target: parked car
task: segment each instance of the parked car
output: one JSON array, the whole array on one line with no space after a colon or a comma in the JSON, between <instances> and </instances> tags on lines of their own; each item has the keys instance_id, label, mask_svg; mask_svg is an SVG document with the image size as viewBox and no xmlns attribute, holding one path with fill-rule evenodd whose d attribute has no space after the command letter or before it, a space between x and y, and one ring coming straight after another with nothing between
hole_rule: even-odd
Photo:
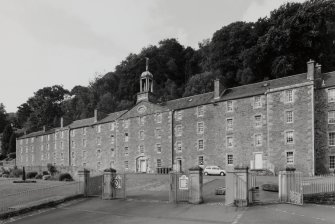
<instances>
[{"instance_id":1,"label":"parked car","mask_svg":"<svg viewBox=\"0 0 335 224\"><path fill-rule=\"evenodd\" d=\"M206 167L203 172L205 176L206 175L219 175L224 176L226 175L226 171L221 168L222 167L216 166L206 166Z\"/></svg>"}]
</instances>

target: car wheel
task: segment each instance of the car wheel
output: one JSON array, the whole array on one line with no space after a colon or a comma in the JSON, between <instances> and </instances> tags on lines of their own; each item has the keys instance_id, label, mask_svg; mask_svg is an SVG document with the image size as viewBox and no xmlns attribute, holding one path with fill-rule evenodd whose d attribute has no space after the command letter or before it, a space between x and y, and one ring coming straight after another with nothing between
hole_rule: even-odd
<instances>
[{"instance_id":1,"label":"car wheel","mask_svg":"<svg viewBox=\"0 0 335 224\"><path fill-rule=\"evenodd\" d=\"M223 176L225 175L224 172L221 172L220 175Z\"/></svg>"},{"instance_id":2,"label":"car wheel","mask_svg":"<svg viewBox=\"0 0 335 224\"><path fill-rule=\"evenodd\" d=\"M209 174L206 172L203 174L206 176Z\"/></svg>"}]
</instances>

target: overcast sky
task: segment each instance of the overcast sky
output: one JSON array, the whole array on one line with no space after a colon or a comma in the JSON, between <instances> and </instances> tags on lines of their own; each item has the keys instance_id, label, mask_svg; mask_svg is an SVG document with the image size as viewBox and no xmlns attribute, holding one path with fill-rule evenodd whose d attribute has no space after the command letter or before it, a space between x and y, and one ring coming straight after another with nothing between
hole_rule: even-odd
<instances>
[{"instance_id":1,"label":"overcast sky","mask_svg":"<svg viewBox=\"0 0 335 224\"><path fill-rule=\"evenodd\" d=\"M59 84L70 90L76 85L86 85L98 74L103 74L111 70L131 52L138 53L142 48L151 44L157 45L158 41L167 38L177 38L181 44L197 48L198 42L206 38L210 38L215 31L228 24L235 21L255 21L260 17L268 16L269 12L287 1L283 0L95 0L0 0L0 101L5 105L7 112L13 112L39 89L48 86Z\"/></svg>"}]
</instances>

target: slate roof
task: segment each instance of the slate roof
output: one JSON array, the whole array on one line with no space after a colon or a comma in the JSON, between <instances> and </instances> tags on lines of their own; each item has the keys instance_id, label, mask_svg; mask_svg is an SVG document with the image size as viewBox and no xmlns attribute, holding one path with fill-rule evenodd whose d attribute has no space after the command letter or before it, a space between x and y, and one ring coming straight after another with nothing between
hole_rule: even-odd
<instances>
[{"instance_id":1,"label":"slate roof","mask_svg":"<svg viewBox=\"0 0 335 224\"><path fill-rule=\"evenodd\" d=\"M213 92L209 92L207 93L201 94L172 100L166 102L161 104L162 105L174 110L191 107L200 105L204 104L209 103L212 101L214 94L213 96Z\"/></svg>"},{"instance_id":2,"label":"slate roof","mask_svg":"<svg viewBox=\"0 0 335 224\"><path fill-rule=\"evenodd\" d=\"M109 122L114 121L122 115L128 111L126 110L122 110L124 111L120 111L108 114L107 117L104 118L98 122L96 123L105 123Z\"/></svg>"},{"instance_id":3,"label":"slate roof","mask_svg":"<svg viewBox=\"0 0 335 224\"><path fill-rule=\"evenodd\" d=\"M74 128L72 129L82 127L89 126L94 124L94 117L90 117L92 118L80 119L82 120L76 120L71 123L65 127Z\"/></svg>"},{"instance_id":4,"label":"slate roof","mask_svg":"<svg viewBox=\"0 0 335 224\"><path fill-rule=\"evenodd\" d=\"M325 85L324 87L326 88L327 87L334 86L335 84L335 71L331 71L333 72L323 73L321 76L324 81Z\"/></svg>"},{"instance_id":5,"label":"slate roof","mask_svg":"<svg viewBox=\"0 0 335 224\"><path fill-rule=\"evenodd\" d=\"M43 130L30 133L26 135L22 136L16 139L21 139L35 137L45 135L51 134L55 133L56 129L57 128L54 128L44 131Z\"/></svg>"}]
</instances>

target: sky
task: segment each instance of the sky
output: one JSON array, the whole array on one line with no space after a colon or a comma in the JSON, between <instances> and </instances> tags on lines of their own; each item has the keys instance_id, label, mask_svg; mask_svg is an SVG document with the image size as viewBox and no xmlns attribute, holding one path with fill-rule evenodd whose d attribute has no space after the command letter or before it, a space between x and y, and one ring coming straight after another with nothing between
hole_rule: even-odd
<instances>
[{"instance_id":1,"label":"sky","mask_svg":"<svg viewBox=\"0 0 335 224\"><path fill-rule=\"evenodd\" d=\"M47 86L60 85L69 90L78 85L86 86L96 77L111 71L130 53L139 53L142 48L151 45L156 45L161 40L168 38L176 38L182 45L197 48L199 42L212 36L215 31L235 21L255 21L260 17L268 16L270 12L288 0L95 0L0 0L0 103L4 104L7 112L16 112L18 106L26 102L37 90ZM295 2L303 2L303 0L295 0Z\"/></svg>"}]
</instances>

